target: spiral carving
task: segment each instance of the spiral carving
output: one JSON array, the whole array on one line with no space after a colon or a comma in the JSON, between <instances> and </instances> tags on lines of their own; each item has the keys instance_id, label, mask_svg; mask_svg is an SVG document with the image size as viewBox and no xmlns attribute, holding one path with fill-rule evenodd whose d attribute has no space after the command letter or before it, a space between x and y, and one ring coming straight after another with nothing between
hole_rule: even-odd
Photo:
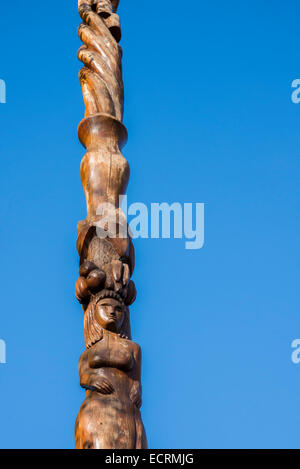
<instances>
[{"instance_id":1,"label":"spiral carving","mask_svg":"<svg viewBox=\"0 0 300 469\"><path fill-rule=\"evenodd\" d=\"M83 21L79 27L78 32L80 38L84 44L79 48L78 56L84 65L79 74L79 78L81 83L86 110L85 117L100 113L108 114L121 121L123 117L124 103L124 90L122 78L122 51L121 47L118 43L121 38L121 32L119 16L115 12L119 2L109 0L79 0L79 13Z\"/></svg>"}]
</instances>

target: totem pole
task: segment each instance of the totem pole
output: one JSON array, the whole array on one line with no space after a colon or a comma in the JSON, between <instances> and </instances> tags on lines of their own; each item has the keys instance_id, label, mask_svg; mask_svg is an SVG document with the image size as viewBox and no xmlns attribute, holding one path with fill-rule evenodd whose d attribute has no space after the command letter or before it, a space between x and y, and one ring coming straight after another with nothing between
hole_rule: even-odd
<instances>
[{"instance_id":1,"label":"totem pole","mask_svg":"<svg viewBox=\"0 0 300 469\"><path fill-rule=\"evenodd\" d=\"M84 44L79 50L78 56L84 65L79 75L86 109L85 117L79 125L78 136L87 151L81 163L81 178L87 202L87 219L78 223L77 247L80 259L79 278L76 283L76 297L82 305L84 313L84 335L86 348L79 361L80 384L86 391L86 397L78 414L75 429L76 449L140 449L148 447L140 412L141 402L141 351L139 345L131 340L130 316L129 307L136 299L136 288L131 278L134 268L134 248L129 233L127 222L120 205L121 197L126 193L129 177L129 164L120 152L127 140L127 131L122 123L124 100L122 73L122 50L119 44L121 37L120 19L116 13L119 0L79 0L79 13L83 21L79 28L79 36Z\"/></svg>"}]
</instances>

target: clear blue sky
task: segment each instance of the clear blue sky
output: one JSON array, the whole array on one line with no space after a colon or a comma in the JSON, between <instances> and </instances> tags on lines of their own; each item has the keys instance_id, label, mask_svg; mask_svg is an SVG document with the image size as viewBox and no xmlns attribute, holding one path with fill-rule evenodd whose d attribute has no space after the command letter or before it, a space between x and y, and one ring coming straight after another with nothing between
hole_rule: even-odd
<instances>
[{"instance_id":1,"label":"clear blue sky","mask_svg":"<svg viewBox=\"0 0 300 469\"><path fill-rule=\"evenodd\" d=\"M186 251L182 240L136 240L137 265L134 277L140 294L132 310L133 335L143 348L143 416L151 448L299 448L300 410L300 367L291 362L291 342L300 336L299 257L300 145L299 136L300 106L291 102L291 82L300 76L299 43L299 1L202 1L185 3L181 0L149 1L121 0L119 12L122 18L126 98L125 119L130 139L123 152L131 164L131 180L128 191L129 202L204 202L206 206L205 247L198 251ZM77 76L80 65L75 55L81 43L75 34L79 23L76 1L50 2L5 2L0 20L1 50L0 78L7 82L7 105L0 104L1 136L0 215L2 313L0 319L0 338L7 342L7 365L0 365L0 447L5 448L73 448L74 421L84 396L78 381L77 361L83 349L83 314L74 297L74 284L77 277L76 222L85 217L85 202L78 171L84 151L77 139L76 128L84 113L81 91Z\"/></svg>"}]
</instances>

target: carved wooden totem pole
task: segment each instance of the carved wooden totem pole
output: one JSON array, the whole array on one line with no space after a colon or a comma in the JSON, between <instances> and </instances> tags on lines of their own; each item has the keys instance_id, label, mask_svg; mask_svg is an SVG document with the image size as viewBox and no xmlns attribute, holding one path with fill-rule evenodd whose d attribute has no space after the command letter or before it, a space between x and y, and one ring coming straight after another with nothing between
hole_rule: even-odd
<instances>
[{"instance_id":1,"label":"carved wooden totem pole","mask_svg":"<svg viewBox=\"0 0 300 469\"><path fill-rule=\"evenodd\" d=\"M134 269L134 248L128 232L127 222L120 206L120 197L126 193L129 176L129 165L120 152L127 139L127 131L122 123L124 99L122 76L122 50L119 44L121 38L120 19L116 13L119 0L79 0L79 13L83 21L79 28L79 36L84 44L80 49L78 55L84 66L80 72L80 78L86 110L85 117L79 125L78 136L87 151L81 163L81 178L87 202L87 219L78 223L78 234L77 247L80 258L79 278L76 283L76 297L82 305L84 313L84 333L86 349L79 360L80 385L86 390L86 396L78 415L75 428L76 449L140 449L148 447L140 412L141 402L141 351L139 345L131 340L129 306L136 300L135 284L130 280Z\"/></svg>"}]
</instances>

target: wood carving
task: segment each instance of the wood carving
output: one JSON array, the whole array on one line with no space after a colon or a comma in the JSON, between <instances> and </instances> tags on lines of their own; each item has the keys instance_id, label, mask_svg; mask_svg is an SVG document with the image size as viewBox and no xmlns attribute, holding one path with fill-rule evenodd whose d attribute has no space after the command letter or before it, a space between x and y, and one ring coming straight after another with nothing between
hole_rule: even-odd
<instances>
[{"instance_id":1,"label":"wood carving","mask_svg":"<svg viewBox=\"0 0 300 469\"><path fill-rule=\"evenodd\" d=\"M78 415L75 428L75 443L77 449L138 449L147 448L147 441L140 413L141 401L141 351L139 345L131 340L130 316L129 307L136 299L136 289L131 277L134 270L134 248L128 232L127 222L120 206L120 197L126 193L129 177L129 166L121 151L127 140L127 131L122 123L124 103L124 91L122 77L122 50L119 44L121 37L120 19L116 12L120 0L79 0L79 13L83 21L79 28L79 37L84 43L77 55L84 65L79 75L85 104L85 117L79 125L78 134L80 140L86 149L81 165L81 178L87 204L87 218L78 223L77 247L80 258L79 278L76 283L75 293L84 310L84 332L86 349L79 360L80 384L86 391L86 397Z\"/></svg>"}]
</instances>

